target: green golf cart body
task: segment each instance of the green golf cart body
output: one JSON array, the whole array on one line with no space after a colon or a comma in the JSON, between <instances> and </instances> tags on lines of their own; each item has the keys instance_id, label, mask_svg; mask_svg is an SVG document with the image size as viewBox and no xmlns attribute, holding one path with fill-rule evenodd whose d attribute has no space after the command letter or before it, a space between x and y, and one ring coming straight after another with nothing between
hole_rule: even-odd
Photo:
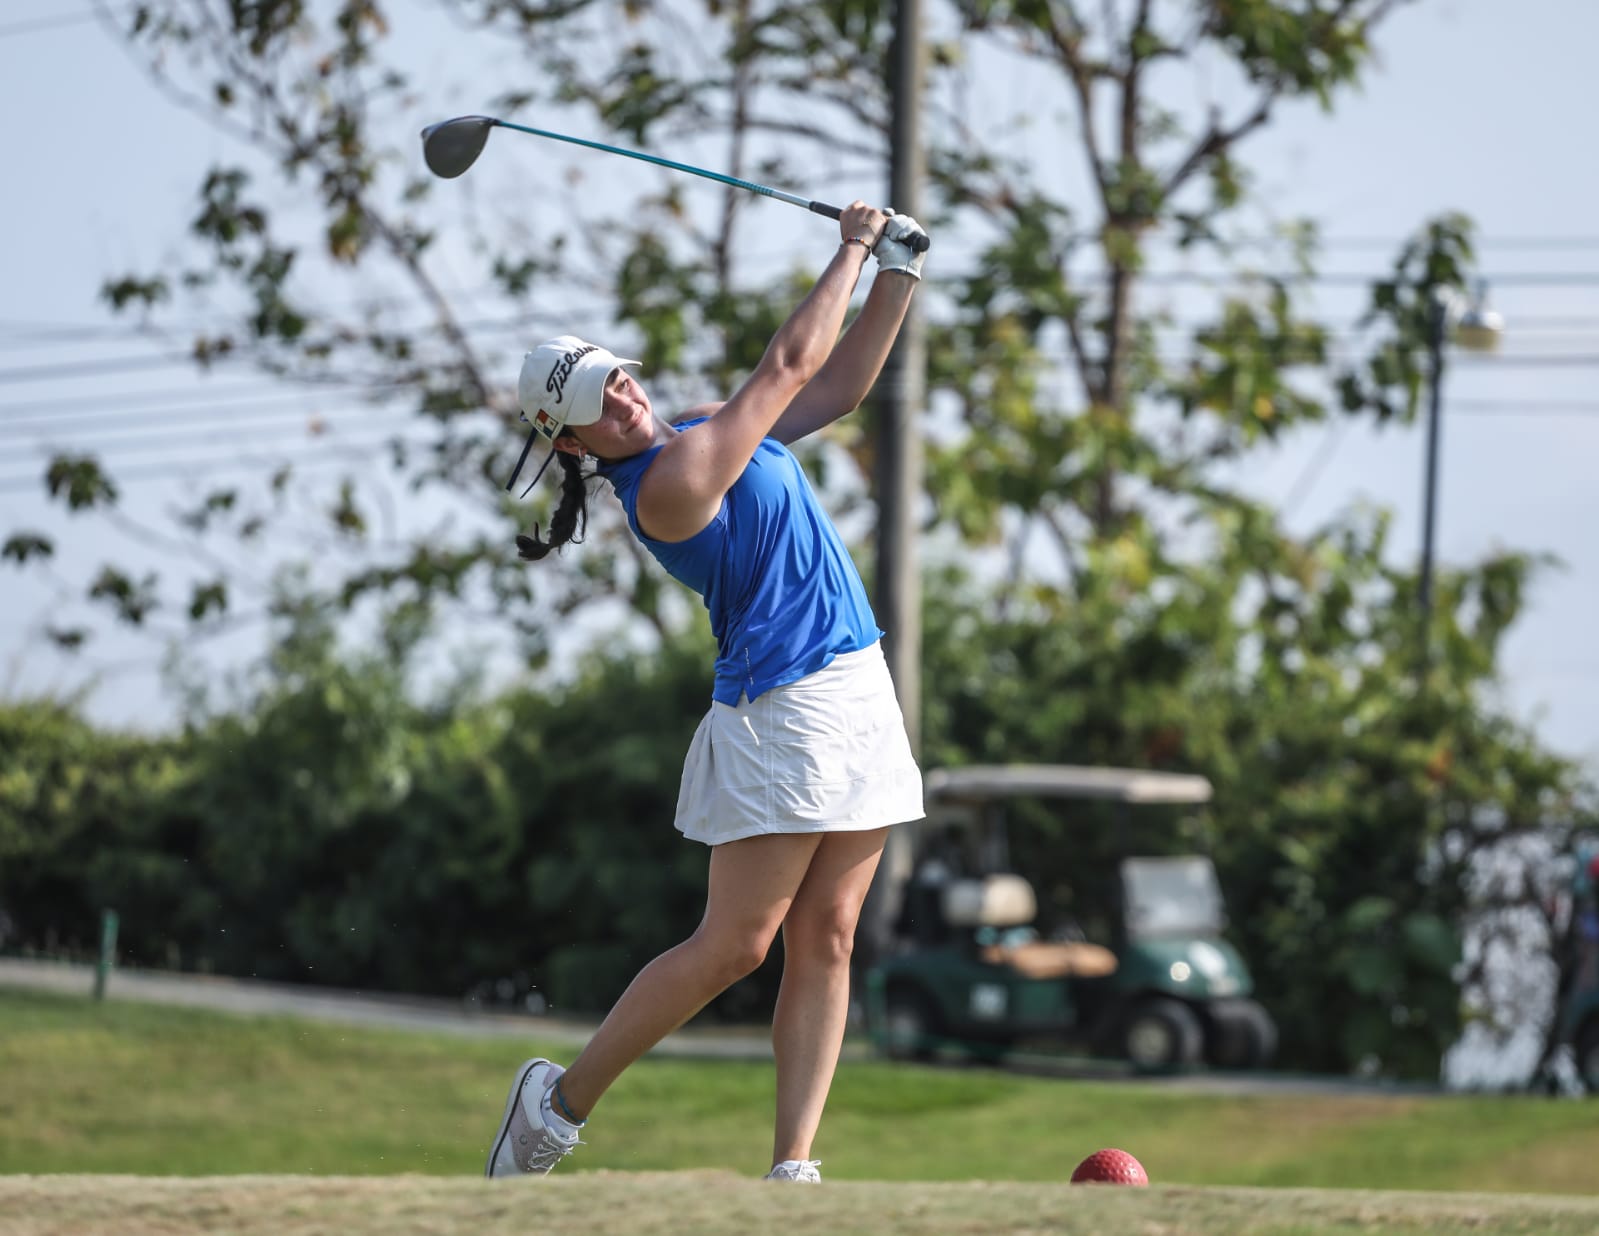
<instances>
[{"instance_id":1,"label":"green golf cart body","mask_svg":"<svg viewBox=\"0 0 1599 1236\"><path fill-rule=\"evenodd\" d=\"M1101 843L1098 870L1074 884L1073 905L1039 904L1033 883L1014 867L1011 840L1021 825L1009 817L1023 800L1057 814L1091 820L1149 809L1193 808L1210 800L1211 784L1198 776L1064 765L1014 765L932 770L926 777L927 819L911 829L910 856L892 893L898 907L892 943L866 972L868 1029L875 1047L893 1058L927 1058L944 1047L995 1060L1021 1045L1033 1045L1127 1060L1144 1072L1182 1069L1205 1062L1222 1069L1256 1069L1271 1060L1276 1044L1276 1026L1254 995L1246 962L1223 936L1226 919L1214 865L1199 853L1133 855Z\"/></svg>"}]
</instances>

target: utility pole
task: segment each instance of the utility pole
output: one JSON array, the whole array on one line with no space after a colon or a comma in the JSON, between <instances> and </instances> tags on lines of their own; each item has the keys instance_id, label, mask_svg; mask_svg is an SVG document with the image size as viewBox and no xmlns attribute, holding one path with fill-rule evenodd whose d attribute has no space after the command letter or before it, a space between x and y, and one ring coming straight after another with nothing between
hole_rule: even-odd
<instances>
[{"instance_id":1,"label":"utility pole","mask_svg":"<svg viewBox=\"0 0 1599 1236\"><path fill-rule=\"evenodd\" d=\"M1429 400L1425 445L1423 505L1423 532L1418 599L1420 614L1419 659L1421 672L1424 676L1430 664L1430 635L1433 606L1433 585L1439 443L1445 342L1449 309L1441 296L1435 296L1430 307L1428 340Z\"/></svg>"},{"instance_id":2,"label":"utility pole","mask_svg":"<svg viewBox=\"0 0 1599 1236\"><path fill-rule=\"evenodd\" d=\"M919 294L913 302L877 385L876 412L876 480L878 515L875 611L886 634L885 651L914 751L921 753L921 609L918 516L924 469L920 419L925 401L925 334ZM925 65L921 0L898 0L893 59L890 188L890 201L896 212L920 216L925 169L921 117L921 96Z\"/></svg>"},{"instance_id":3,"label":"utility pole","mask_svg":"<svg viewBox=\"0 0 1599 1236\"><path fill-rule=\"evenodd\" d=\"M885 634L884 650L914 753L921 755L921 672L922 638L918 510L925 477L920 420L926 399L926 350L920 293L915 297L877 385L875 400L875 484L878 510L874 611ZM925 167L921 115L926 60L921 0L897 0L892 60L889 201L895 211L921 219ZM856 952L857 974L868 970L889 943L915 853L915 825L903 824L890 831L881 862L861 913Z\"/></svg>"},{"instance_id":4,"label":"utility pole","mask_svg":"<svg viewBox=\"0 0 1599 1236\"><path fill-rule=\"evenodd\" d=\"M1430 667L1432 654L1431 631L1434 607L1435 542L1443 383L1445 375L1446 348L1452 342L1476 352L1495 352L1504 331L1504 319L1488 306L1486 281L1479 281L1469 301L1450 289L1434 291L1428 321L1428 373L1429 401L1426 432L1423 499L1423 530L1418 598L1420 629L1418 640L1418 674L1424 679Z\"/></svg>"}]
</instances>

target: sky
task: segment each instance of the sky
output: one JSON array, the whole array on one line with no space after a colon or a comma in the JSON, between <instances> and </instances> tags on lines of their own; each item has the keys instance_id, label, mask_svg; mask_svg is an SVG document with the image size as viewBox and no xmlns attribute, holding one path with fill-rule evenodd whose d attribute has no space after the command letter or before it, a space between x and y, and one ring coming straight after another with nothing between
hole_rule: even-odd
<instances>
[{"instance_id":1,"label":"sky","mask_svg":"<svg viewBox=\"0 0 1599 1236\"><path fill-rule=\"evenodd\" d=\"M1402 9L1379 33L1380 61L1330 117L1309 104L1287 107L1239 152L1255 174L1263 218L1315 217L1328 241L1323 268L1340 275L1378 275L1409 229L1448 209L1474 217L1491 303L1506 321L1500 353L1486 358L1451 348L1444 389L1436 552L1441 564L1466 563L1503 547L1553 555L1562 565L1541 574L1504 654L1504 705L1555 749L1599 767L1599 651L1592 640L1599 600L1599 498L1591 474L1599 448L1599 167L1583 134L1599 107L1590 49L1599 43L1599 6L1576 0L1432 0ZM86 444L117 431L119 409L190 415L125 458L151 475L128 483L126 518L151 524L195 491L195 476L163 464L188 433L204 442L206 399L261 399L262 439L304 432L295 410L309 407L333 419L341 410L326 403L287 402L263 378L246 373L200 380L149 343L123 335L97 295L106 276L154 268L181 251L199 177L208 164L231 157L232 141L159 93L78 0L8 0L0 9L0 99L12 120L0 230L7 239L0 289L0 527L43 527L62 539L55 574L0 565L0 698L66 693L93 683L85 698L90 714L119 726L168 724L177 705L162 689L160 651L112 635L75 662L48 653L37 631L61 606L63 584L116 530L54 512L33 476L45 441ZM1420 428L1378 430L1342 425L1308 432L1272 456L1252 458L1244 483L1286 506L1291 526L1306 531L1364 503L1393 510L1393 553L1408 561L1420 548L1424 436ZM458 42L421 5L391 4L417 83L414 125L483 106L465 87ZM1359 289L1331 279L1316 294L1331 319L1348 323L1359 312ZM1026 81L1006 76L980 83L999 115L1027 106ZM1049 144L1049 116L1002 138L1016 151ZM259 652L259 627L217 645L224 660ZM492 57L473 60L475 80L509 80L515 66ZM357 447L375 429L340 428ZM1182 259L1169 253L1151 266L1182 270ZM792 208L761 202L788 226ZM142 552L130 541L119 550L136 566ZM818 187L847 201L847 184Z\"/></svg>"}]
</instances>

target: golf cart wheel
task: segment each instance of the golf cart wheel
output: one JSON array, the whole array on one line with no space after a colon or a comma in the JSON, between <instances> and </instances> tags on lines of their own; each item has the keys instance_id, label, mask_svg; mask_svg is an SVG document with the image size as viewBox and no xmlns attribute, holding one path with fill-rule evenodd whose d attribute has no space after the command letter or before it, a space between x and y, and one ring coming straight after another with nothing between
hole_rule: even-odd
<instances>
[{"instance_id":1,"label":"golf cart wheel","mask_svg":"<svg viewBox=\"0 0 1599 1236\"><path fill-rule=\"evenodd\" d=\"M1125 1056L1141 1071L1161 1071L1191 1067L1201 1060L1204 1037L1202 1024L1192 1010L1180 1001L1162 997L1151 997L1137 1003L1123 1022L1122 1046Z\"/></svg>"},{"instance_id":2,"label":"golf cart wheel","mask_svg":"<svg viewBox=\"0 0 1599 1236\"><path fill-rule=\"evenodd\" d=\"M926 1061L932 1058L941 1027L929 997L921 991L907 987L897 987L889 990L885 1000L882 1038L885 1052L890 1059Z\"/></svg>"},{"instance_id":3,"label":"golf cart wheel","mask_svg":"<svg viewBox=\"0 0 1599 1236\"><path fill-rule=\"evenodd\" d=\"M1232 1070L1249 1070L1265 1067L1274 1057L1277 1044L1277 1030L1274 1022L1266 1010L1253 1000L1239 999L1215 1002L1208 1010L1209 1020L1205 1045L1206 1059L1214 1068Z\"/></svg>"},{"instance_id":4,"label":"golf cart wheel","mask_svg":"<svg viewBox=\"0 0 1599 1236\"><path fill-rule=\"evenodd\" d=\"M1580 1079L1590 1094L1599 1094L1599 1015L1588 1019L1578 1034L1575 1044L1575 1063Z\"/></svg>"}]
</instances>

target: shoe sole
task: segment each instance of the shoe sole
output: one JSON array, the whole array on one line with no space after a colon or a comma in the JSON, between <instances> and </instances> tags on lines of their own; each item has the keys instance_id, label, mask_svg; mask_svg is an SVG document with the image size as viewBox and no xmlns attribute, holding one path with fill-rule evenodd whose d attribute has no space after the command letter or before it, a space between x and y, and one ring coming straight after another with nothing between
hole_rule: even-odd
<instances>
[{"instance_id":1,"label":"shoe sole","mask_svg":"<svg viewBox=\"0 0 1599 1236\"><path fill-rule=\"evenodd\" d=\"M494 1178L493 1168L509 1131L512 1116L528 1076L534 1068L552 1063L544 1058L533 1058L523 1063L519 1068L509 1094L499 1129L491 1146L484 1173L485 1177Z\"/></svg>"}]
</instances>

